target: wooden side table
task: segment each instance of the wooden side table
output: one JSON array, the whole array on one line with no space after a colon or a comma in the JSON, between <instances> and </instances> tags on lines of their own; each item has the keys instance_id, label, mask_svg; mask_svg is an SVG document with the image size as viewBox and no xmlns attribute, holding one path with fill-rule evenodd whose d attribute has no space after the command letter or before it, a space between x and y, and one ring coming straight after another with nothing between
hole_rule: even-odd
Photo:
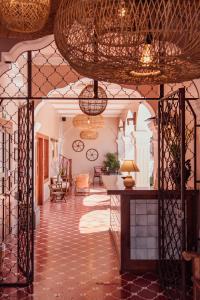
<instances>
[{"instance_id":1,"label":"wooden side table","mask_svg":"<svg viewBox=\"0 0 200 300\"><path fill-rule=\"evenodd\" d=\"M50 185L49 184L50 191L50 195L51 201L64 200L66 202L67 187L67 183L65 181L65 185L64 187L63 182L57 182L55 183L54 183Z\"/></svg>"}]
</instances>

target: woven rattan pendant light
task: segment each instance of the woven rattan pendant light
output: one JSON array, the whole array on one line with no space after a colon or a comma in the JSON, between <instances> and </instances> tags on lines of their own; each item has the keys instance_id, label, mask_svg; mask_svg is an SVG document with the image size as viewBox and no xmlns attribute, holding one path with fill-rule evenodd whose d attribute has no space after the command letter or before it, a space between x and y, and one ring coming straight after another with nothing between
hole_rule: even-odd
<instances>
[{"instance_id":1,"label":"woven rattan pendant light","mask_svg":"<svg viewBox=\"0 0 200 300\"><path fill-rule=\"evenodd\" d=\"M94 81L94 85L88 85L84 88L79 97L80 98L89 98L87 99L80 99L79 102L79 106L82 112L87 115L92 116L96 116L102 114L105 110L107 106L107 97L106 93L103 88L98 86L98 82L96 81Z\"/></svg>"},{"instance_id":2,"label":"woven rattan pendant light","mask_svg":"<svg viewBox=\"0 0 200 300\"><path fill-rule=\"evenodd\" d=\"M98 138L98 132L93 130L84 130L80 132L80 138L84 140L94 140Z\"/></svg>"},{"instance_id":3,"label":"woven rattan pendant light","mask_svg":"<svg viewBox=\"0 0 200 300\"><path fill-rule=\"evenodd\" d=\"M35 32L41 30L44 26L49 16L51 0L1 0L1 17L3 22L8 29L14 31L26 33L30 33Z\"/></svg>"},{"instance_id":4,"label":"woven rattan pendant light","mask_svg":"<svg viewBox=\"0 0 200 300\"><path fill-rule=\"evenodd\" d=\"M88 117L87 115L83 114L79 114L74 117L72 122L74 127L80 129L94 129L103 128L104 126L104 120L103 116L100 115L96 116L92 116Z\"/></svg>"},{"instance_id":5,"label":"woven rattan pendant light","mask_svg":"<svg viewBox=\"0 0 200 300\"><path fill-rule=\"evenodd\" d=\"M83 75L94 79L119 83L134 84L157 84L169 82L180 82L200 77L200 0L194 0L79 0L62 0L60 7L57 14L55 25L55 40L58 48L63 56L71 65L78 72Z\"/></svg>"}]
</instances>

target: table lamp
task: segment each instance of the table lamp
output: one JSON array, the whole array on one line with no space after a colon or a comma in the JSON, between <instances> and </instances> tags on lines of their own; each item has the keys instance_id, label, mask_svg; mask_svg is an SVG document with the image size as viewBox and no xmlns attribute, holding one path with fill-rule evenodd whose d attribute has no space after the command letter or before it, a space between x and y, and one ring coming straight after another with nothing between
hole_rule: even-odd
<instances>
[{"instance_id":1,"label":"table lamp","mask_svg":"<svg viewBox=\"0 0 200 300\"><path fill-rule=\"evenodd\" d=\"M130 176L130 172L138 172L140 171L135 162L133 161L135 160L124 160L120 168L120 172L128 172L128 177L127 175L124 179L124 186L127 188L131 188L135 185L135 181L131 175Z\"/></svg>"}]
</instances>

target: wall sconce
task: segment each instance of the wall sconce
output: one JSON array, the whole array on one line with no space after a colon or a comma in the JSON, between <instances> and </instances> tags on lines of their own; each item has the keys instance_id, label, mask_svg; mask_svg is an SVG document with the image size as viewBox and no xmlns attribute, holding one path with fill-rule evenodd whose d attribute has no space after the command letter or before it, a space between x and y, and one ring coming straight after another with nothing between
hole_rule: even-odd
<instances>
[{"instance_id":1,"label":"wall sconce","mask_svg":"<svg viewBox=\"0 0 200 300\"><path fill-rule=\"evenodd\" d=\"M123 120L123 125L122 126L118 126L118 128L121 132L121 130L125 132L125 122Z\"/></svg>"}]
</instances>

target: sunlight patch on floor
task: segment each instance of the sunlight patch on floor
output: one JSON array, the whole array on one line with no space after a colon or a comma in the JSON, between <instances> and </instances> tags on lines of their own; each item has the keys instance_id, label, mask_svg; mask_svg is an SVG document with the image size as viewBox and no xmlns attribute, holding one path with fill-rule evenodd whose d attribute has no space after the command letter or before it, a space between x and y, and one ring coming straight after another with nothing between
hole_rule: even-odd
<instances>
[{"instance_id":1,"label":"sunlight patch on floor","mask_svg":"<svg viewBox=\"0 0 200 300\"><path fill-rule=\"evenodd\" d=\"M99 195L95 194L93 195L85 196L83 199L83 205L86 206L99 206L108 205L110 204L109 200L110 202L110 196L106 195Z\"/></svg>"},{"instance_id":2,"label":"sunlight patch on floor","mask_svg":"<svg viewBox=\"0 0 200 300\"><path fill-rule=\"evenodd\" d=\"M107 231L109 230L110 216L110 210L108 209L104 210L97 210L87 213L81 217L79 225L79 230L81 234L85 234L101 232Z\"/></svg>"},{"instance_id":3,"label":"sunlight patch on floor","mask_svg":"<svg viewBox=\"0 0 200 300\"><path fill-rule=\"evenodd\" d=\"M95 188L90 188L90 193L106 193L107 191L107 190L101 187L99 188L97 188L93 187Z\"/></svg>"}]
</instances>

